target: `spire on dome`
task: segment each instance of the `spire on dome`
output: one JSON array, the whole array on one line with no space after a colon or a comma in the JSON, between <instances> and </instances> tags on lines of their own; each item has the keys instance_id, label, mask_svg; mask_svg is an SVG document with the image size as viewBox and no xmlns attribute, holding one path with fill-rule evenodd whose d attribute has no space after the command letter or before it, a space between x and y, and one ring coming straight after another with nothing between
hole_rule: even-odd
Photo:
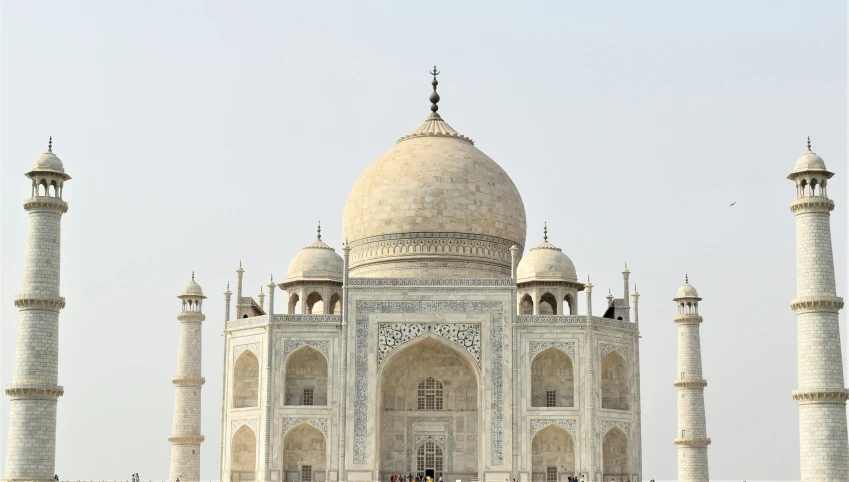
<instances>
[{"instance_id":1,"label":"spire on dome","mask_svg":"<svg viewBox=\"0 0 849 482\"><path fill-rule=\"evenodd\" d=\"M195 281L195 273L196 272L192 271L192 281Z\"/></svg>"},{"instance_id":2,"label":"spire on dome","mask_svg":"<svg viewBox=\"0 0 849 482\"><path fill-rule=\"evenodd\" d=\"M689 284L688 278L688 274L686 272L685 274L685 283Z\"/></svg>"},{"instance_id":3,"label":"spire on dome","mask_svg":"<svg viewBox=\"0 0 849 482\"><path fill-rule=\"evenodd\" d=\"M321 233L320 220L318 221L317 236L317 240L321 241Z\"/></svg>"},{"instance_id":4,"label":"spire on dome","mask_svg":"<svg viewBox=\"0 0 849 482\"><path fill-rule=\"evenodd\" d=\"M48 152L51 152L52 154L52 134L49 138L48 148Z\"/></svg>"},{"instance_id":5,"label":"spire on dome","mask_svg":"<svg viewBox=\"0 0 849 482\"><path fill-rule=\"evenodd\" d=\"M438 109L437 103L439 102L440 98L437 92L437 88L438 82L436 76L440 73L437 68L435 64L433 70L429 73L434 76L432 81L433 91L429 98L432 104L430 110L434 113L436 113Z\"/></svg>"},{"instance_id":6,"label":"spire on dome","mask_svg":"<svg viewBox=\"0 0 849 482\"><path fill-rule=\"evenodd\" d=\"M807 152L812 152L811 144L811 140L810 135L808 135L807 140Z\"/></svg>"},{"instance_id":7,"label":"spire on dome","mask_svg":"<svg viewBox=\"0 0 849 482\"><path fill-rule=\"evenodd\" d=\"M547 222L544 222L544 241L547 242Z\"/></svg>"}]
</instances>

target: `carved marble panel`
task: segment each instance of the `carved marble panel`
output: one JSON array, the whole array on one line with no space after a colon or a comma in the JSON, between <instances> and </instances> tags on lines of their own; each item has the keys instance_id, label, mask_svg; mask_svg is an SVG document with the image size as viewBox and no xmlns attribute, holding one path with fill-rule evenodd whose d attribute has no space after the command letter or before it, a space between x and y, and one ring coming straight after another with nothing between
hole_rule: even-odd
<instances>
[{"instance_id":1,"label":"carved marble panel","mask_svg":"<svg viewBox=\"0 0 849 482\"><path fill-rule=\"evenodd\" d=\"M561 427L570 432L575 440L577 440L577 421L574 419L530 419L530 435L531 439L540 430L550 425L556 425Z\"/></svg>"},{"instance_id":2,"label":"carved marble panel","mask_svg":"<svg viewBox=\"0 0 849 482\"><path fill-rule=\"evenodd\" d=\"M467 323L379 323L378 328L378 343L377 360L379 366L393 352L411 340L426 334L434 334L469 352L474 358L477 364L480 365L480 325Z\"/></svg>"},{"instance_id":3,"label":"carved marble panel","mask_svg":"<svg viewBox=\"0 0 849 482\"><path fill-rule=\"evenodd\" d=\"M262 358L259 356L260 342L256 342L253 343L238 345L233 346L233 360L238 359L239 356L243 351L248 350L252 352L258 359Z\"/></svg>"},{"instance_id":4,"label":"carved marble panel","mask_svg":"<svg viewBox=\"0 0 849 482\"><path fill-rule=\"evenodd\" d=\"M281 422L282 434L285 434L289 430L303 423L307 423L318 429L324 434L326 439L328 435L328 423L327 419L311 418L282 418Z\"/></svg>"},{"instance_id":5,"label":"carved marble panel","mask_svg":"<svg viewBox=\"0 0 849 482\"><path fill-rule=\"evenodd\" d=\"M630 428L631 426L629 422L614 420L601 420L601 432L602 438L610 430L614 427L618 427L623 430L626 435L630 438L631 436Z\"/></svg>"},{"instance_id":6,"label":"carved marble panel","mask_svg":"<svg viewBox=\"0 0 849 482\"><path fill-rule=\"evenodd\" d=\"M627 361L629 361L629 353L630 351L628 347L620 345L608 344L604 343L600 343L599 347L600 349L600 358L602 359L608 354L612 351L616 351L618 353Z\"/></svg>"},{"instance_id":7,"label":"carved marble panel","mask_svg":"<svg viewBox=\"0 0 849 482\"><path fill-rule=\"evenodd\" d=\"M285 360L289 355L291 353L299 348L306 346L309 346L319 351L329 360L329 342L326 340L285 340L284 342L283 359Z\"/></svg>"},{"instance_id":8,"label":"carved marble panel","mask_svg":"<svg viewBox=\"0 0 849 482\"><path fill-rule=\"evenodd\" d=\"M576 360L576 346L575 342L539 342L531 341L529 349L529 358L531 359L542 351L548 348L553 347L557 348L569 355L573 361Z\"/></svg>"},{"instance_id":9,"label":"carved marble panel","mask_svg":"<svg viewBox=\"0 0 849 482\"><path fill-rule=\"evenodd\" d=\"M258 437L258 420L254 418L255 419L231 420L231 438L239 428L244 425L253 430L253 431Z\"/></svg>"}]
</instances>

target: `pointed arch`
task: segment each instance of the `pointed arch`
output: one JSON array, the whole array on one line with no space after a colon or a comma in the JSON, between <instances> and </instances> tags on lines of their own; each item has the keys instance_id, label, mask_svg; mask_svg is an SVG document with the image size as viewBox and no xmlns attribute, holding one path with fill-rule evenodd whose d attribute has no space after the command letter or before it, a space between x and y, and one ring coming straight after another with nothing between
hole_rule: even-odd
<instances>
[{"instance_id":1,"label":"pointed arch","mask_svg":"<svg viewBox=\"0 0 849 482\"><path fill-rule=\"evenodd\" d=\"M553 473L555 480L563 480L568 476L576 473L577 448L571 433L560 426L552 424L536 432L531 440L532 458L532 482L547 482Z\"/></svg>"},{"instance_id":2,"label":"pointed arch","mask_svg":"<svg viewBox=\"0 0 849 482\"><path fill-rule=\"evenodd\" d=\"M327 441L323 432L317 427L309 423L305 422L297 425L286 431L283 437L281 460L283 461L284 481L301 481L322 482L326 480L327 469L329 465L329 454Z\"/></svg>"},{"instance_id":3,"label":"pointed arch","mask_svg":"<svg viewBox=\"0 0 849 482\"><path fill-rule=\"evenodd\" d=\"M341 299L338 293L334 293L330 298L329 307L327 314L341 314Z\"/></svg>"},{"instance_id":4,"label":"pointed arch","mask_svg":"<svg viewBox=\"0 0 849 482\"><path fill-rule=\"evenodd\" d=\"M306 314L324 314L324 303L322 297L319 293L314 291L309 294L306 299Z\"/></svg>"},{"instance_id":5,"label":"pointed arch","mask_svg":"<svg viewBox=\"0 0 849 482\"><path fill-rule=\"evenodd\" d=\"M575 387L574 365L570 356L565 352L553 346L541 351L531 360L531 407L573 407Z\"/></svg>"},{"instance_id":6,"label":"pointed arch","mask_svg":"<svg viewBox=\"0 0 849 482\"><path fill-rule=\"evenodd\" d=\"M520 307L520 315L533 315L533 307L534 303L532 298L530 294L526 294L521 298Z\"/></svg>"},{"instance_id":7,"label":"pointed arch","mask_svg":"<svg viewBox=\"0 0 849 482\"><path fill-rule=\"evenodd\" d=\"M296 349L287 356L285 364L285 405L308 406L327 406L328 384L328 362L323 353L311 346L306 345Z\"/></svg>"},{"instance_id":8,"label":"pointed arch","mask_svg":"<svg viewBox=\"0 0 849 482\"><path fill-rule=\"evenodd\" d=\"M233 408L258 407L259 383L259 364L257 356L250 350L244 350L238 357L234 365L233 392Z\"/></svg>"},{"instance_id":9,"label":"pointed arch","mask_svg":"<svg viewBox=\"0 0 849 482\"><path fill-rule=\"evenodd\" d=\"M539 304L539 315L558 315L557 305L557 301L553 294L546 292L540 297Z\"/></svg>"},{"instance_id":10,"label":"pointed arch","mask_svg":"<svg viewBox=\"0 0 849 482\"><path fill-rule=\"evenodd\" d=\"M299 306L300 298L297 293L293 293L289 298L288 307L288 314L296 314Z\"/></svg>"},{"instance_id":11,"label":"pointed arch","mask_svg":"<svg viewBox=\"0 0 849 482\"><path fill-rule=\"evenodd\" d=\"M629 438L625 432L618 426L614 426L603 435L602 460L604 476L603 480L628 480L632 475Z\"/></svg>"},{"instance_id":12,"label":"pointed arch","mask_svg":"<svg viewBox=\"0 0 849 482\"><path fill-rule=\"evenodd\" d=\"M576 314L576 308L575 301L570 293L567 293L564 297L562 308L562 315L572 315Z\"/></svg>"},{"instance_id":13,"label":"pointed arch","mask_svg":"<svg viewBox=\"0 0 849 482\"><path fill-rule=\"evenodd\" d=\"M624 410L628 410L630 397L629 394L629 385L628 366L626 360L616 351L612 351L602 358L601 366L602 374L601 386L602 390L602 409Z\"/></svg>"},{"instance_id":14,"label":"pointed arch","mask_svg":"<svg viewBox=\"0 0 849 482\"><path fill-rule=\"evenodd\" d=\"M231 443L230 478L231 482L252 481L256 480L257 464L257 438L255 433L251 428L246 425L242 425L233 435Z\"/></svg>"}]
</instances>

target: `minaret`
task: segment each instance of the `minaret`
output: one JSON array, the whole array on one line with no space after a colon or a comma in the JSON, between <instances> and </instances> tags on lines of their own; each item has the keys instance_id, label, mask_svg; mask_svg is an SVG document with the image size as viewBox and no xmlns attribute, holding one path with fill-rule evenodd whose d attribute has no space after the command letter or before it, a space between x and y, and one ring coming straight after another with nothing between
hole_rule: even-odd
<instances>
[{"instance_id":1,"label":"minaret","mask_svg":"<svg viewBox=\"0 0 849 482\"><path fill-rule=\"evenodd\" d=\"M62 198L64 182L71 178L64 170L61 160L52 153L52 137L47 151L37 159L31 171L25 174L31 181L31 197L24 201L24 209L30 214L21 293L13 300L19 311L19 325L12 383L6 386L6 393L10 398L10 412L6 463L4 480L50 481L55 471L57 400L63 393L63 387L58 385L59 312L65 305L65 300L60 295L60 237L61 217L69 208Z\"/></svg>"},{"instance_id":2,"label":"minaret","mask_svg":"<svg viewBox=\"0 0 849 482\"><path fill-rule=\"evenodd\" d=\"M796 161L795 170L787 177L796 184L796 198L790 205L796 221L796 257L797 297L790 303L797 315L798 385L792 396L799 402L801 481L849 481L849 445L847 441L846 403L849 393L845 388L838 317L843 301L836 293L830 226L830 213L834 208L834 202L827 197L827 182L834 174L827 170L823 159L812 151L808 137L808 150Z\"/></svg>"},{"instance_id":3,"label":"minaret","mask_svg":"<svg viewBox=\"0 0 849 482\"><path fill-rule=\"evenodd\" d=\"M699 326L703 319L698 313L698 304L701 300L695 288L689 284L687 276L685 283L678 291L674 300L678 308L678 313L674 320L678 328L678 379L673 383L678 392L678 433L674 442L678 447L678 482L709 482L707 447L711 441L706 435L706 426L703 388L708 384L702 374Z\"/></svg>"},{"instance_id":4,"label":"minaret","mask_svg":"<svg viewBox=\"0 0 849 482\"><path fill-rule=\"evenodd\" d=\"M193 272L191 281L186 284L178 298L182 299L182 310L177 318L180 322L180 331L178 352L177 375L171 380L176 387L172 433L168 439L172 443L169 481L179 479L185 482L196 482L200 480L200 445L205 439L200 433L201 409L201 388L205 381L201 374L201 362L202 342L201 329L205 316L202 312L202 302L205 297L200 286L195 281Z\"/></svg>"}]
</instances>

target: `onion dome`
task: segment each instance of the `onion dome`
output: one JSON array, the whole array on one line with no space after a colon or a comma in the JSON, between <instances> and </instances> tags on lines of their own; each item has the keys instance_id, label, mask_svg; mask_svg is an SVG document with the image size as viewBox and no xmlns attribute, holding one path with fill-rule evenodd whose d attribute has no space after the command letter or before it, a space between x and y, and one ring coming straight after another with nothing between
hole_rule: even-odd
<instances>
[{"instance_id":1,"label":"onion dome","mask_svg":"<svg viewBox=\"0 0 849 482\"><path fill-rule=\"evenodd\" d=\"M180 298L185 297L191 297L206 298L203 293L201 286L195 281L193 271L191 281L184 286L181 293Z\"/></svg>"},{"instance_id":2,"label":"onion dome","mask_svg":"<svg viewBox=\"0 0 849 482\"><path fill-rule=\"evenodd\" d=\"M807 151L796 160L794 172L809 170L826 170L826 166L823 159L811 150L811 145L810 136L808 136Z\"/></svg>"},{"instance_id":3,"label":"onion dome","mask_svg":"<svg viewBox=\"0 0 849 482\"><path fill-rule=\"evenodd\" d=\"M695 288L689 284L688 280L688 276L685 275L685 284L680 287L676 295L675 300L686 298L690 298L701 299L698 294Z\"/></svg>"},{"instance_id":4,"label":"onion dome","mask_svg":"<svg viewBox=\"0 0 849 482\"><path fill-rule=\"evenodd\" d=\"M291 262L288 269L286 282L305 280L328 280L341 282L343 277L344 262L341 256L331 247L324 243L321 239L321 230L319 224L317 238L315 242L304 248Z\"/></svg>"},{"instance_id":5,"label":"onion dome","mask_svg":"<svg viewBox=\"0 0 849 482\"><path fill-rule=\"evenodd\" d=\"M62 161L52 152L52 135L49 141L48 150L36 159L32 171L44 171L55 172L64 174L64 169Z\"/></svg>"},{"instance_id":6,"label":"onion dome","mask_svg":"<svg viewBox=\"0 0 849 482\"><path fill-rule=\"evenodd\" d=\"M521 259L517 268L517 283L531 281L562 281L577 282L576 268L570 258L559 248L548 242L547 237L547 225L544 229L544 241L533 248Z\"/></svg>"},{"instance_id":7,"label":"onion dome","mask_svg":"<svg viewBox=\"0 0 849 482\"><path fill-rule=\"evenodd\" d=\"M423 123L367 168L356 181L347 198L343 216L343 233L352 249L350 275L374 277L441 277L482 278L509 277L511 268L509 250L512 245L524 246L526 234L526 215L521 195L508 175L495 161L475 147L473 141L448 125L437 112L439 96L435 94L437 70L434 71L431 113Z\"/></svg>"}]
</instances>

